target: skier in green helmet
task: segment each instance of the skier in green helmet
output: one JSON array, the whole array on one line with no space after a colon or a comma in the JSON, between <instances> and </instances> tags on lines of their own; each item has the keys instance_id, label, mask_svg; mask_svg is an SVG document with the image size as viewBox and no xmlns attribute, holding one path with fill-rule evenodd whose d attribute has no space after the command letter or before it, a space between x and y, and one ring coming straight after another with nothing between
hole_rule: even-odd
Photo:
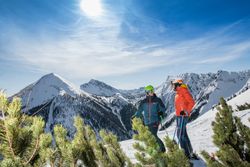
<instances>
[{"instance_id":1,"label":"skier in green helmet","mask_svg":"<svg viewBox=\"0 0 250 167\"><path fill-rule=\"evenodd\" d=\"M157 97L154 91L154 87L151 85L149 85L145 87L146 98L140 101L138 110L135 114L134 116L137 117L143 117L144 124L148 127L150 131L155 137L160 148L161 153L162 152L166 152L165 147L163 143L157 135L158 128L161 120L161 117L163 117L164 113L166 110L165 106L160 98Z\"/></svg>"}]
</instances>

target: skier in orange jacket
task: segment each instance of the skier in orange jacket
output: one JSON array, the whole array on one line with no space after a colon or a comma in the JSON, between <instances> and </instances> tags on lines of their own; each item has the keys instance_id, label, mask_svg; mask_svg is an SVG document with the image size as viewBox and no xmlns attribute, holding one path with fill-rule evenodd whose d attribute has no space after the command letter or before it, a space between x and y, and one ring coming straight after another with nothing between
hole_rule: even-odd
<instances>
[{"instance_id":1,"label":"skier in orange jacket","mask_svg":"<svg viewBox=\"0 0 250 167\"><path fill-rule=\"evenodd\" d=\"M175 92L176 90L175 100L175 104L176 116L182 116L180 115L190 116L192 110L195 103L194 100L191 95L186 84L184 84L182 80L175 80L176 81L172 82L173 84ZM185 113L180 113L183 112Z\"/></svg>"},{"instance_id":2,"label":"skier in orange jacket","mask_svg":"<svg viewBox=\"0 0 250 167\"><path fill-rule=\"evenodd\" d=\"M172 84L173 88L176 93L175 98L175 107L177 126L177 134L178 140L182 149L184 149L186 156L191 159L198 159L198 158L193 152L192 146L187 133L186 126L188 122L188 120L190 116L195 103L194 99L193 98L188 89L187 85L183 83L184 82L180 79L178 79L172 82Z\"/></svg>"}]
</instances>

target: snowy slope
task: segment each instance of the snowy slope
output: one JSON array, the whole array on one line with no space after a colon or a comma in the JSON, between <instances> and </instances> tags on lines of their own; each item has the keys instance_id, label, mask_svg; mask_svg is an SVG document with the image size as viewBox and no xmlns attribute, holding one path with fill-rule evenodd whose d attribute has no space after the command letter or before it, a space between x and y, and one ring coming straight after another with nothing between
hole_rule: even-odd
<instances>
[{"instance_id":1,"label":"snowy slope","mask_svg":"<svg viewBox=\"0 0 250 167\"><path fill-rule=\"evenodd\" d=\"M237 108L237 106L242 105L246 103L250 103L250 89L249 89L245 91L244 92L239 94L239 95L235 97L231 100L228 101L228 104L231 105L234 110L238 109Z\"/></svg>"},{"instance_id":2,"label":"snowy slope","mask_svg":"<svg viewBox=\"0 0 250 167\"><path fill-rule=\"evenodd\" d=\"M145 96L145 92L144 87L141 87L137 89L127 90L121 90L121 89L119 90L124 97L129 99L131 102L135 103L143 97Z\"/></svg>"},{"instance_id":3,"label":"snowy slope","mask_svg":"<svg viewBox=\"0 0 250 167\"><path fill-rule=\"evenodd\" d=\"M194 148L198 153L204 149L205 147L208 152L215 152L216 148L213 143L212 140L212 133L213 133L211 124L213 120L214 121L216 113L217 113L217 109L213 109L215 110L210 110L205 114L200 117L196 120L192 122L188 125L188 129L192 143ZM227 102L230 105L234 108L236 108L236 105L241 105L247 102L250 103L250 90L248 90L243 93ZM235 111L234 115L240 117L242 120L245 125L250 126L250 124L247 120L250 116L250 110L244 110L246 111L236 112Z\"/></svg>"},{"instance_id":4,"label":"snowy slope","mask_svg":"<svg viewBox=\"0 0 250 167\"><path fill-rule=\"evenodd\" d=\"M245 76L240 73L233 72L231 73L224 71L220 71L222 72L218 73L217 79L210 83L210 85L204 92L204 94L210 94L209 99L207 103L202 109L199 113L203 113L211 109L214 104L218 103L220 97L224 97L225 98L229 97L233 94L237 92L242 89L242 88L247 82L249 78L249 74L248 74Z\"/></svg>"},{"instance_id":5,"label":"snowy slope","mask_svg":"<svg viewBox=\"0 0 250 167\"><path fill-rule=\"evenodd\" d=\"M92 79L87 83L83 84L80 86L81 90L83 90L88 93L94 95L107 97L116 96L116 94L118 94L132 103L136 103L141 97L145 95L144 91L144 87L142 87L138 89L127 90L117 89L101 81L100 81Z\"/></svg>"},{"instance_id":6,"label":"snowy slope","mask_svg":"<svg viewBox=\"0 0 250 167\"><path fill-rule=\"evenodd\" d=\"M216 151L217 150L215 146L212 141L212 135L213 133L211 124L213 120L214 121L217 111L215 108L214 110L210 110L191 123L189 123L187 127L189 136L193 147L194 151L199 154L204 149L210 153L212 153ZM236 97L227 102L229 103L234 109L236 105L241 105L245 103L250 103L250 90L246 90L246 91L240 94ZM124 141L120 142L121 145L124 151L130 159L134 162L136 162L136 160L134 156L135 151L132 146L132 144L136 141L132 140L126 140L128 141ZM234 115L241 118L242 122L246 125L250 127L250 123L247 118L250 118L250 110L244 110L246 111L236 112L235 111ZM158 136L162 139L168 134L172 139L176 125L175 122L174 124L168 128L164 131L159 131ZM200 167L205 166L203 162L196 162L195 166Z\"/></svg>"},{"instance_id":7,"label":"snowy slope","mask_svg":"<svg viewBox=\"0 0 250 167\"><path fill-rule=\"evenodd\" d=\"M167 107L167 111L174 114L174 93L172 90L170 82L175 78L182 78L188 86L190 91L196 102L195 107L193 111L192 118L195 119L199 116L205 113L211 109L216 105L217 105L220 97L224 97L225 99L229 99L236 96L237 92L245 90L248 84L250 77L250 71L238 72L219 71L216 73L201 74L187 73L176 76L168 76L165 82L157 88L156 93L162 98L165 103ZM169 120L175 115L171 114Z\"/></svg>"},{"instance_id":8,"label":"snowy slope","mask_svg":"<svg viewBox=\"0 0 250 167\"><path fill-rule=\"evenodd\" d=\"M97 137L99 132L102 128L112 132L117 135L120 140L122 140L130 138L130 129L127 129L127 125L126 122L123 122L123 117L119 114L120 110L116 111L117 113L114 112L112 105L108 105L105 100L99 99L94 99L88 96L82 95L77 97L73 97L66 94L64 95L55 97L47 108L37 114L41 115L45 119L46 125L46 132L53 132L53 128L55 124L60 124L67 128L69 137L72 137L75 132L75 128L73 124L74 117L78 115L84 119L85 123L91 126L95 130ZM135 112L127 110L129 117ZM36 110L33 111L36 112Z\"/></svg>"},{"instance_id":9,"label":"snowy slope","mask_svg":"<svg viewBox=\"0 0 250 167\"><path fill-rule=\"evenodd\" d=\"M108 85L105 83L97 80L91 79L89 82L81 85L80 88L85 91L91 94L97 95L100 96L110 96L115 95L115 94L120 92L120 91L113 87L109 85Z\"/></svg>"},{"instance_id":10,"label":"snowy slope","mask_svg":"<svg viewBox=\"0 0 250 167\"><path fill-rule=\"evenodd\" d=\"M82 91L76 87L71 83L67 81L58 75L53 73L44 76L36 82L28 86L22 90L18 93L13 96L16 96L22 98L22 103L25 107L26 111L34 107L38 106L47 102L55 97L59 95L67 94L74 97L77 95L79 95L84 92Z\"/></svg>"}]
</instances>

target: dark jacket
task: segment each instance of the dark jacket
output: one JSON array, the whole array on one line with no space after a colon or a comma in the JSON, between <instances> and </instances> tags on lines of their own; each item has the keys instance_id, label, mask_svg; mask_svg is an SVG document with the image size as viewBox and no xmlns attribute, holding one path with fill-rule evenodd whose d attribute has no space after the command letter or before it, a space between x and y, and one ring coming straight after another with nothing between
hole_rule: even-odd
<instances>
[{"instance_id":1,"label":"dark jacket","mask_svg":"<svg viewBox=\"0 0 250 167\"><path fill-rule=\"evenodd\" d=\"M148 125L154 123L159 123L160 121L159 115L158 114L159 112L163 112L163 114L166 110L165 106L160 98L159 98L155 95L153 96L148 96L140 102L138 110L135 114L136 117L140 117L143 116L144 121L145 125Z\"/></svg>"}]
</instances>

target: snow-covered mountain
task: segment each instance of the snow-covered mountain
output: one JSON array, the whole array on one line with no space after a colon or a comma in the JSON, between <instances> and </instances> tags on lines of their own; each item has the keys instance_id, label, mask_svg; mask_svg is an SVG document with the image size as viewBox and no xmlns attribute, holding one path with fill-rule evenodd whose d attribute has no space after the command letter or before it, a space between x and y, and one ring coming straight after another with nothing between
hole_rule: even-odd
<instances>
[{"instance_id":1,"label":"snow-covered mountain","mask_svg":"<svg viewBox=\"0 0 250 167\"><path fill-rule=\"evenodd\" d=\"M44 76L36 82L31 84L25 88L23 89L18 93L14 95L22 98L22 102L25 107L26 110L28 110L45 103L57 96L66 94L74 97L77 95L79 95L84 92L82 91L73 85L73 84L59 76L53 73L51 73Z\"/></svg>"},{"instance_id":2,"label":"snow-covered mountain","mask_svg":"<svg viewBox=\"0 0 250 167\"><path fill-rule=\"evenodd\" d=\"M77 115L81 115L87 123L93 127L96 131L96 132L102 128L108 129L118 135L120 139L126 139L130 137L131 127L130 118L134 113L139 100L141 100L145 95L143 87L138 89L130 90L120 90L115 88L100 81L94 80L82 85L80 89L56 74L49 74L44 76L36 82L28 86L15 95L22 98L23 106L23 111L33 115L42 115L46 122L46 130L51 131L56 123L62 124L69 129L72 134L74 133L73 122L73 117ZM194 120L216 106L221 96L229 100L240 95L250 87L250 69L249 71L237 72L218 71L217 73L199 74L187 73L176 76L168 76L164 82L156 88L156 93L163 101L166 104L168 116L165 120L167 126L171 125L174 119L174 94L170 82L176 78L182 78L189 88L196 101L196 105L192 115L193 120Z\"/></svg>"},{"instance_id":3,"label":"snow-covered mountain","mask_svg":"<svg viewBox=\"0 0 250 167\"><path fill-rule=\"evenodd\" d=\"M171 117L166 120L171 121L174 116L174 93L172 90L170 82L175 78L182 78L187 85L196 102L196 104L192 114L192 118L195 119L199 116L205 113L211 109L218 104L220 97L224 97L225 99L229 99L233 96L236 96L237 92L246 90L249 84L250 74L250 69L249 71L239 72L235 72L219 71L216 73L201 74L187 73L176 76L169 76L165 82L158 87L156 91L158 95L162 98L165 103L167 107L167 111L168 111Z\"/></svg>"},{"instance_id":4,"label":"snow-covered mountain","mask_svg":"<svg viewBox=\"0 0 250 167\"><path fill-rule=\"evenodd\" d=\"M85 83L80 86L81 90L82 90L91 94L99 96L103 96L108 97L113 96L116 94L120 94L125 98L129 100L131 102L136 102L137 99L142 97L143 95L144 97L144 89L143 87L136 89L131 90L127 90L117 89L101 81L96 80L92 79L87 83Z\"/></svg>"},{"instance_id":5,"label":"snow-covered mountain","mask_svg":"<svg viewBox=\"0 0 250 167\"><path fill-rule=\"evenodd\" d=\"M89 82L81 85L80 88L85 91L95 95L102 96L112 96L116 94L116 93L120 93L121 92L117 89L109 85L108 85L105 83L97 80L91 79Z\"/></svg>"},{"instance_id":6,"label":"snow-covered mountain","mask_svg":"<svg viewBox=\"0 0 250 167\"><path fill-rule=\"evenodd\" d=\"M174 95L175 93L172 89L171 85L171 81L177 78L182 78L189 88L196 102L196 104L192 114L192 119L195 119L217 105L220 97L225 97L223 98L229 99L235 96L249 87L250 83L250 70L241 72L229 72L220 70L216 73L199 74L191 73L187 73L175 76L168 76L165 82L163 82L160 86L156 87L156 94L162 99L166 106L169 117L166 120L166 125L170 125L174 119ZM92 89L81 88L85 91L91 94L98 95L98 91L101 89L102 94L108 95L113 94L119 93L123 98L128 99L129 102L135 104L145 96L144 89L142 88L137 89L133 90L119 90L102 82L95 80L86 84Z\"/></svg>"},{"instance_id":7,"label":"snow-covered mountain","mask_svg":"<svg viewBox=\"0 0 250 167\"><path fill-rule=\"evenodd\" d=\"M130 118L135 111L134 106L121 96L117 94L108 97L92 95L81 90L77 88L72 84L61 77L55 74L49 74L44 76L36 82L30 85L23 89L18 93L13 96L21 97L23 104L23 111L30 115L39 115L43 117L46 123L46 131L50 131L53 132L53 128L55 124L61 124L69 130L69 136L72 136L75 130L73 126L73 120L74 116L79 115L84 119L86 123L90 125L95 131L98 135L99 129L106 129L114 133L121 139L127 139L131 137L130 133L131 129Z\"/></svg>"}]
</instances>

